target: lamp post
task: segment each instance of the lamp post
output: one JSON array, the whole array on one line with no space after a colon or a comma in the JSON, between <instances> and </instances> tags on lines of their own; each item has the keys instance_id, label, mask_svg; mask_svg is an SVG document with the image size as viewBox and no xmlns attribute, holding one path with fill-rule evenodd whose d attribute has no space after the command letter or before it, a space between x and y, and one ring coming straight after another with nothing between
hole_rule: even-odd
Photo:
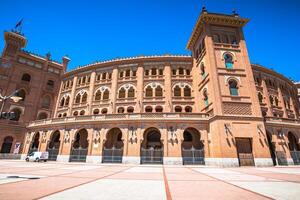
<instances>
[{"instance_id":1,"label":"lamp post","mask_svg":"<svg viewBox=\"0 0 300 200\"><path fill-rule=\"evenodd\" d=\"M19 102L22 98L22 97L17 96L17 93L20 91L18 90L14 91L13 93L8 96L2 96L1 92L0 95L0 101L2 101L2 103L0 111L0 117L1 119L2 115L5 103L7 100L11 99L15 102Z\"/></svg>"}]
</instances>

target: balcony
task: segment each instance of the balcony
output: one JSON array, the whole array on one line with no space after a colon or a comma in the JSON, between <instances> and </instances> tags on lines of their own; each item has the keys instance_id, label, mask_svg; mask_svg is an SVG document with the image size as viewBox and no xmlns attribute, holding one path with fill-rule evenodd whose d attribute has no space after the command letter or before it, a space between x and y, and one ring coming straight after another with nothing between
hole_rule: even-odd
<instances>
[{"instance_id":1,"label":"balcony","mask_svg":"<svg viewBox=\"0 0 300 200\"><path fill-rule=\"evenodd\" d=\"M111 122L115 121L117 122L140 121L138 122L144 121L148 121L152 122L155 121L159 122L168 121L175 121L182 122L186 120L189 121L199 122L199 120L207 123L209 119L209 115L204 113L133 113L131 114L113 114L97 115L75 116L63 118L57 118L41 120L34 121L30 122L28 126L29 128L33 127L54 125L65 124L70 124L87 123L89 124L94 123Z\"/></svg>"},{"instance_id":2,"label":"balcony","mask_svg":"<svg viewBox=\"0 0 300 200\"><path fill-rule=\"evenodd\" d=\"M273 124L288 125L295 125L300 126L300 120L298 119L285 118L269 117L265 117L265 120L267 124L270 123L268 124Z\"/></svg>"}]
</instances>

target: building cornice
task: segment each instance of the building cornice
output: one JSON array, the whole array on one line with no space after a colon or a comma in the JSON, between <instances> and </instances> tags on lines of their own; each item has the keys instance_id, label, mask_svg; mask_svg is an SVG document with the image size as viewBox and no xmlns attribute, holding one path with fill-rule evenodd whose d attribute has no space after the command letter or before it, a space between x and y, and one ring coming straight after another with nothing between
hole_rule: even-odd
<instances>
[{"instance_id":1,"label":"building cornice","mask_svg":"<svg viewBox=\"0 0 300 200\"><path fill-rule=\"evenodd\" d=\"M199 17L194 28L186 47L187 49L192 50L193 47L196 42L197 39L200 35L204 24L208 24L219 25L235 27L241 27L245 26L249 19L245 18L242 18L236 15L227 15L221 14L209 13L203 12Z\"/></svg>"}]
</instances>

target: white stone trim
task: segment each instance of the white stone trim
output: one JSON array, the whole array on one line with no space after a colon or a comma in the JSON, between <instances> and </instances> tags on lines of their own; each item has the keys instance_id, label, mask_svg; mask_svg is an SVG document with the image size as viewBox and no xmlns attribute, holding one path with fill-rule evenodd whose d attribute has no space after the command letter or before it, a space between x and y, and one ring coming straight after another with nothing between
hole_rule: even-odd
<instances>
[{"instance_id":1,"label":"white stone trim","mask_svg":"<svg viewBox=\"0 0 300 200\"><path fill-rule=\"evenodd\" d=\"M21 154L20 160L25 160L27 156L27 154Z\"/></svg>"},{"instance_id":2,"label":"white stone trim","mask_svg":"<svg viewBox=\"0 0 300 200\"><path fill-rule=\"evenodd\" d=\"M70 155L58 155L57 158L57 160L55 161L60 162L69 162Z\"/></svg>"},{"instance_id":3,"label":"white stone trim","mask_svg":"<svg viewBox=\"0 0 300 200\"><path fill-rule=\"evenodd\" d=\"M227 167L239 167L239 163L238 158L205 158L205 165L210 166Z\"/></svg>"},{"instance_id":4,"label":"white stone trim","mask_svg":"<svg viewBox=\"0 0 300 200\"><path fill-rule=\"evenodd\" d=\"M273 165L273 160L270 158L254 158L255 166L258 167L273 166L274 164Z\"/></svg>"},{"instance_id":5,"label":"white stone trim","mask_svg":"<svg viewBox=\"0 0 300 200\"><path fill-rule=\"evenodd\" d=\"M294 162L292 158L287 158L287 161L288 165L294 165Z\"/></svg>"},{"instance_id":6,"label":"white stone trim","mask_svg":"<svg viewBox=\"0 0 300 200\"><path fill-rule=\"evenodd\" d=\"M163 164L166 165L183 165L182 157L163 157Z\"/></svg>"},{"instance_id":7,"label":"white stone trim","mask_svg":"<svg viewBox=\"0 0 300 200\"><path fill-rule=\"evenodd\" d=\"M102 163L102 156L87 156L86 159L86 163L94 163L95 164Z\"/></svg>"},{"instance_id":8,"label":"white stone trim","mask_svg":"<svg viewBox=\"0 0 300 200\"><path fill-rule=\"evenodd\" d=\"M138 156L123 156L122 161L123 164L140 164L140 157Z\"/></svg>"}]
</instances>

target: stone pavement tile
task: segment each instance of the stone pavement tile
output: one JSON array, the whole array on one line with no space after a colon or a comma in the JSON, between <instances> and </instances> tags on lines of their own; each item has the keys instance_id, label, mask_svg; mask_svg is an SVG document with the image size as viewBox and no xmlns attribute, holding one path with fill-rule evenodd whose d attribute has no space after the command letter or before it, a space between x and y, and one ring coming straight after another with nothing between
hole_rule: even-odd
<instances>
[{"instance_id":1,"label":"stone pavement tile","mask_svg":"<svg viewBox=\"0 0 300 200\"><path fill-rule=\"evenodd\" d=\"M225 183L218 181L168 181L169 186L171 194L173 200L195 200L204 199L208 200L212 199L229 200L252 200L269 199L262 196L245 190Z\"/></svg>"},{"instance_id":2,"label":"stone pavement tile","mask_svg":"<svg viewBox=\"0 0 300 200\"><path fill-rule=\"evenodd\" d=\"M269 179L273 179L285 181L296 182L300 183L300 176L296 174L289 174L282 172L278 173L264 170L262 170L259 168L232 168L229 170L240 172L246 174L254 175L267 178ZM281 170L284 171L284 169ZM271 169L273 169L272 167Z\"/></svg>"},{"instance_id":3,"label":"stone pavement tile","mask_svg":"<svg viewBox=\"0 0 300 200\"><path fill-rule=\"evenodd\" d=\"M201 168L203 169L197 168L198 169L193 168L194 170L210 176L220 180L227 181L267 181L280 181L280 180L264 177L261 176L251 175L230 170L226 169L207 169Z\"/></svg>"},{"instance_id":4,"label":"stone pavement tile","mask_svg":"<svg viewBox=\"0 0 300 200\"><path fill-rule=\"evenodd\" d=\"M70 172L69 170L55 169L46 169L44 170L33 170L29 172L28 171L25 173L35 174L33 175L38 175L51 176L62 175Z\"/></svg>"},{"instance_id":5,"label":"stone pavement tile","mask_svg":"<svg viewBox=\"0 0 300 200\"><path fill-rule=\"evenodd\" d=\"M142 167L136 166L138 167L133 167L123 172L143 173L163 173L163 172L162 168L154 167L144 167L140 166Z\"/></svg>"},{"instance_id":6,"label":"stone pavement tile","mask_svg":"<svg viewBox=\"0 0 300 200\"><path fill-rule=\"evenodd\" d=\"M55 192L61 191L65 189L79 185L91 181L91 179L89 178L77 178L57 177L46 177L48 178L44 178L33 180L29 180L18 182L0 185L0 199L3 200L13 200L17 199L28 200L36 199L42 197L47 194L51 194Z\"/></svg>"},{"instance_id":7,"label":"stone pavement tile","mask_svg":"<svg viewBox=\"0 0 300 200\"><path fill-rule=\"evenodd\" d=\"M74 172L62 175L60 176L65 177L70 177L79 178L83 177L88 178L100 178L111 175L112 174L114 173L112 172L91 170L89 171L82 171Z\"/></svg>"},{"instance_id":8,"label":"stone pavement tile","mask_svg":"<svg viewBox=\"0 0 300 200\"><path fill-rule=\"evenodd\" d=\"M121 173L116 174L109 177L109 179L124 179L141 180L163 180L163 176L162 173L148 173L150 172L144 173L134 173L134 174L130 172L130 173L121 172Z\"/></svg>"},{"instance_id":9,"label":"stone pavement tile","mask_svg":"<svg viewBox=\"0 0 300 200\"><path fill-rule=\"evenodd\" d=\"M268 172L283 173L290 174L299 175L300 177L300 168L256 168L259 170Z\"/></svg>"},{"instance_id":10,"label":"stone pavement tile","mask_svg":"<svg viewBox=\"0 0 300 200\"><path fill-rule=\"evenodd\" d=\"M86 170L91 170L101 168L104 166L94 166L80 165L82 166L78 165L80 166L74 165L76 166L66 166L62 168L59 169L72 170L76 170L74 171L81 170L79 171Z\"/></svg>"},{"instance_id":11,"label":"stone pavement tile","mask_svg":"<svg viewBox=\"0 0 300 200\"><path fill-rule=\"evenodd\" d=\"M175 170L173 169L175 168L165 168L165 172L166 174L167 180L185 180L187 181L192 180L207 181L211 181L215 180L205 175L203 175L197 172L192 171L191 169L185 168L179 168Z\"/></svg>"},{"instance_id":12,"label":"stone pavement tile","mask_svg":"<svg viewBox=\"0 0 300 200\"><path fill-rule=\"evenodd\" d=\"M74 200L78 199L83 200L118 200L153 200L162 200L166 199L165 189L163 181L146 180L121 180L103 179L83 185L43 198L43 200L60 200L70 199Z\"/></svg>"},{"instance_id":13,"label":"stone pavement tile","mask_svg":"<svg viewBox=\"0 0 300 200\"><path fill-rule=\"evenodd\" d=\"M300 184L296 183L286 182L247 182L245 181L241 182L235 181L233 182L229 182L231 183L238 186L264 195L270 197L274 199L297 200L299 200L300 192Z\"/></svg>"}]
</instances>

